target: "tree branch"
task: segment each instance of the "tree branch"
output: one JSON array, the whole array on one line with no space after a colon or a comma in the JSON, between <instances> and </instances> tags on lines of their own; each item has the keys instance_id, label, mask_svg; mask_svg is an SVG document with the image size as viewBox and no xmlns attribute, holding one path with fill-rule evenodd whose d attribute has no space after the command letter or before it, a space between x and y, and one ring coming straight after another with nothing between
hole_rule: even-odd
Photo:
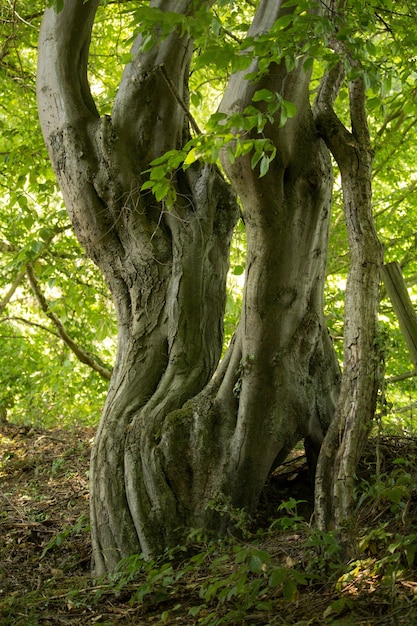
<instances>
[{"instance_id":1,"label":"tree branch","mask_svg":"<svg viewBox=\"0 0 417 626\"><path fill-rule=\"evenodd\" d=\"M366 94L365 81L361 75L357 78L349 81L348 86L349 93L350 115L353 136L361 147L362 148L370 151L371 147L367 116L366 111Z\"/></svg>"},{"instance_id":2,"label":"tree branch","mask_svg":"<svg viewBox=\"0 0 417 626\"><path fill-rule=\"evenodd\" d=\"M33 269L32 265L28 264L26 268L26 272L31 286L37 300L42 310L55 326L60 337L76 356L78 360L87 365L97 372L106 380L110 380L111 376L111 370L104 365L100 363L97 357L86 351L80 346L69 336L59 318L50 310L46 299L40 288L40 286Z\"/></svg>"},{"instance_id":3,"label":"tree branch","mask_svg":"<svg viewBox=\"0 0 417 626\"><path fill-rule=\"evenodd\" d=\"M4 310L7 305L18 287L22 281L26 274L26 270L24 268L18 272L12 284L0 302L0 314Z\"/></svg>"},{"instance_id":4,"label":"tree branch","mask_svg":"<svg viewBox=\"0 0 417 626\"><path fill-rule=\"evenodd\" d=\"M54 9L47 9L44 15L40 31L38 60L37 89L40 121L45 138L58 131L65 125L81 118L93 120L99 117L90 89L87 76L87 66L92 27L99 0L71 0L71 2L65 2L63 10L57 14Z\"/></svg>"},{"instance_id":5,"label":"tree branch","mask_svg":"<svg viewBox=\"0 0 417 626\"><path fill-rule=\"evenodd\" d=\"M16 321L33 327L38 328L58 338L60 337L58 333L43 325L26 319L18 316L8 316L0 319L0 323ZM4 339L4 334L0 336Z\"/></svg>"},{"instance_id":6,"label":"tree branch","mask_svg":"<svg viewBox=\"0 0 417 626\"><path fill-rule=\"evenodd\" d=\"M166 151L180 147L184 139L184 113L196 131L196 127L190 117L187 105L188 95L188 76L192 50L192 38L188 33L182 36L176 29L163 39L159 36L158 32L154 32L154 44L150 50L142 51L143 38L140 33L132 45L132 61L126 65L118 92L116 97L112 114L112 120L118 136L124 139L142 170L147 168L151 160L162 155ZM168 3L164 0L156 0L151 7L164 11L169 10L187 16L201 8L209 8L215 0L183 0L179 2ZM146 152L143 151L143 137L146 137Z\"/></svg>"},{"instance_id":7,"label":"tree branch","mask_svg":"<svg viewBox=\"0 0 417 626\"><path fill-rule=\"evenodd\" d=\"M407 379L412 378L417 376L417 371L413 369L413 371L406 372L386 379L385 382L387 384L392 384L398 382L400 382Z\"/></svg>"},{"instance_id":8,"label":"tree branch","mask_svg":"<svg viewBox=\"0 0 417 626\"><path fill-rule=\"evenodd\" d=\"M339 165L342 168L347 156L347 147L354 145L354 139L352 135L346 128L334 111L333 105L338 95L345 76L345 72L342 63L340 62L328 71L321 81L313 107L313 112L318 132L323 139Z\"/></svg>"},{"instance_id":9,"label":"tree branch","mask_svg":"<svg viewBox=\"0 0 417 626\"><path fill-rule=\"evenodd\" d=\"M9 302L11 298L22 281L26 274L26 268L22 268L18 273L2 300L0 300L0 313L2 312ZM45 250L55 237L55 235L63 232L69 228L69 226L62 226L60 227L56 226L44 242L41 250ZM18 251L15 246L5 241L0 241L0 252L16 252ZM37 259L40 255L40 251L37 256Z\"/></svg>"},{"instance_id":10,"label":"tree branch","mask_svg":"<svg viewBox=\"0 0 417 626\"><path fill-rule=\"evenodd\" d=\"M189 119L191 125L197 135L201 135L201 131L198 126L194 118L184 103L180 95L176 89L175 85L170 78L165 68L165 64L160 64L159 68L172 94L186 115Z\"/></svg>"},{"instance_id":11,"label":"tree branch","mask_svg":"<svg viewBox=\"0 0 417 626\"><path fill-rule=\"evenodd\" d=\"M340 64L328 72L319 90L315 106L315 118L319 132L336 159L341 173L345 216L349 244L350 264L345 294L344 337L344 363L340 395L334 418L327 433L321 450L316 474L315 507L317 523L320 529L338 528L346 548L350 549L352 538L346 534L346 520L351 519L353 508L354 474L375 412L378 386L380 381L380 357L377 339L378 291L383 256L382 249L373 224L372 205L371 169L372 157L365 104L365 87L363 77L348 81L352 132L348 131L334 112L333 104L343 77ZM333 73L335 85L331 85Z\"/></svg>"},{"instance_id":12,"label":"tree branch","mask_svg":"<svg viewBox=\"0 0 417 626\"><path fill-rule=\"evenodd\" d=\"M87 74L87 66L92 27L99 0L72 0L64 3L63 11L57 14L52 8L45 12L40 32L38 62L37 93L39 116L46 145L64 197L65 203L77 237L95 263L99 265L104 256L102 248L113 249L114 259L122 255L122 247L114 223L120 216L123 204L120 182L110 166L109 153L114 147L116 140L110 118L100 118L90 91ZM110 270L106 267L108 280L110 272L114 278L117 263L113 263ZM129 162L131 157L123 144L123 158Z\"/></svg>"}]
</instances>

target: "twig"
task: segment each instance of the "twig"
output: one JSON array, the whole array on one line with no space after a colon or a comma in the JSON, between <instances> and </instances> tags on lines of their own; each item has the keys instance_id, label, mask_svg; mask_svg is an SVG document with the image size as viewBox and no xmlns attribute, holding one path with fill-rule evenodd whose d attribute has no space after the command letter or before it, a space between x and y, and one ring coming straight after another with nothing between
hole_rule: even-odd
<instances>
[{"instance_id":1,"label":"twig","mask_svg":"<svg viewBox=\"0 0 417 626\"><path fill-rule=\"evenodd\" d=\"M193 129L198 136L202 134L194 118L186 106L176 88L173 82L167 73L164 64L160 64L158 67L172 94L187 116Z\"/></svg>"},{"instance_id":2,"label":"twig","mask_svg":"<svg viewBox=\"0 0 417 626\"><path fill-rule=\"evenodd\" d=\"M76 356L81 361L96 371L106 380L110 380L111 374L111 370L100 363L96 357L86 351L69 336L60 320L49 308L48 302L41 290L37 279L31 264L27 264L26 271L30 284L38 302L45 315L49 318L56 328L60 337Z\"/></svg>"}]
</instances>

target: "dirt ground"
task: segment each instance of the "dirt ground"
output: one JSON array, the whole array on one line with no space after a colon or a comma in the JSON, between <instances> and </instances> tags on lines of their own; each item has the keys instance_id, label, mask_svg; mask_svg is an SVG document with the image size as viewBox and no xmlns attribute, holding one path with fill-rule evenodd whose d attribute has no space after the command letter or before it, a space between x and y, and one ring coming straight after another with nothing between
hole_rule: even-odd
<instances>
[{"instance_id":1,"label":"dirt ground","mask_svg":"<svg viewBox=\"0 0 417 626\"><path fill-rule=\"evenodd\" d=\"M362 480L368 485L368 491L358 495L364 500L357 522L358 532L363 532L362 559L350 567L349 574L339 578L329 575L324 556L311 547L306 556L306 540L304 534L290 528L288 532L266 533L260 540L254 528L257 546L295 566L314 558L323 559L323 578L316 574L313 581L288 597L272 593L272 610L262 611L253 608L234 622L226 620L225 606L212 601L212 619L208 610L193 611L202 601L198 591L214 573L206 562L185 569L181 581L165 588L166 593L161 596L153 589L148 595L137 593L142 583L140 577L121 586L91 579L90 573L91 552L88 528L88 464L94 430L71 431L65 430L44 431L1 422L0 430L0 626L93 626L160 624L178 624L183 625L232 623L254 625L296 624L300 626L329 624L350 625L376 625L417 624L417 575L414 556L417 551L416 439L391 438L370 445L361 467ZM271 480L262 496L256 526L266 528L278 506L290 498L305 500L296 511L308 520L312 510L311 491L304 460L301 456L290 460ZM384 478L377 490L370 481L377 465ZM224 571L229 575L235 565L224 557Z\"/></svg>"}]
</instances>

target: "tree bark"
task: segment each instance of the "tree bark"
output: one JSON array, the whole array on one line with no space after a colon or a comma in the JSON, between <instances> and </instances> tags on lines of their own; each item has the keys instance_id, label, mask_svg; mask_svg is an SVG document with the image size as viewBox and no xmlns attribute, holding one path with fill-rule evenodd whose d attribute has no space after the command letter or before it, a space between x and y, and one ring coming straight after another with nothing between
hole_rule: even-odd
<instances>
[{"instance_id":1,"label":"tree bark","mask_svg":"<svg viewBox=\"0 0 417 626\"><path fill-rule=\"evenodd\" d=\"M188 138L188 118L158 69L162 63L175 90L187 104L187 81L192 50L191 39L173 32L148 52L141 52L139 38L133 47L134 57L124 73L111 117L100 118L93 103L86 78L86 60L96 1L73 0L58 14L47 10L42 27L39 51L38 95L41 123L48 148L78 239L105 275L115 301L119 330L117 355L106 403L93 447L91 466L91 526L96 574L112 571L120 559L140 551L149 556L179 542L190 526L223 531L232 523L215 505L224 501L253 514L267 476L300 439L305 439L313 462L332 417L339 388L339 370L323 316L323 293L331 200L332 174L328 149L317 133L309 101L309 76L301 66L288 73L284 63L272 66L255 87L240 74L232 77L220 108L227 112L242 110L251 103L254 89L269 88L297 105L297 115L279 129L279 110L264 132L277 147L277 156L265 177L250 168L250 155L225 164L230 181L242 202L248 238L246 281L241 321L225 357L219 366L230 239L239 212L235 194L214 166L197 163L173 177L178 202L170 212L149 193L139 191L150 162L168 150L182 147ZM249 34L265 32L280 15L281 3L262 0ZM188 11L205 2L152 2L162 10Z\"/></svg>"},{"instance_id":2,"label":"tree bark","mask_svg":"<svg viewBox=\"0 0 417 626\"><path fill-rule=\"evenodd\" d=\"M409 295L406 283L399 262L392 262L384 265L382 273L385 287L390 300L399 322L400 328L410 355L411 360L414 366L417 367L417 316L413 304Z\"/></svg>"}]
</instances>

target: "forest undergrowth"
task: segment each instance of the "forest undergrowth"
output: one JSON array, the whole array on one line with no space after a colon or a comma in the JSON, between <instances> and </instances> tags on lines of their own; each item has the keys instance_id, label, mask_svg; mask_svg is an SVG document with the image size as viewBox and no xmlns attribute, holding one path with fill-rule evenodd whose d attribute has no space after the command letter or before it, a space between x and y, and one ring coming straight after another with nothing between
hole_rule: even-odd
<instances>
[{"instance_id":1,"label":"forest undergrowth","mask_svg":"<svg viewBox=\"0 0 417 626\"><path fill-rule=\"evenodd\" d=\"M241 537L214 538L206 536L197 529L191 530L186 544L168 552L160 560L145 562L139 554L123 562L110 580L96 580L90 575L91 555L88 522L88 469L93 430L47 430L2 423L0 429L0 479L1 483L0 552L0 625L5 626L91 626L159 624L204 625L230 624L371 625L417 624L417 486L417 438L390 435L370 440L361 463L357 484L357 511L349 531L355 539L355 555L347 563L342 560L338 540L332 533L319 533L312 523L312 494L304 457L301 450L295 453L270 480L262 495L257 518L250 523L241 511L230 511L227 501L221 505L241 529Z\"/></svg>"}]
</instances>

